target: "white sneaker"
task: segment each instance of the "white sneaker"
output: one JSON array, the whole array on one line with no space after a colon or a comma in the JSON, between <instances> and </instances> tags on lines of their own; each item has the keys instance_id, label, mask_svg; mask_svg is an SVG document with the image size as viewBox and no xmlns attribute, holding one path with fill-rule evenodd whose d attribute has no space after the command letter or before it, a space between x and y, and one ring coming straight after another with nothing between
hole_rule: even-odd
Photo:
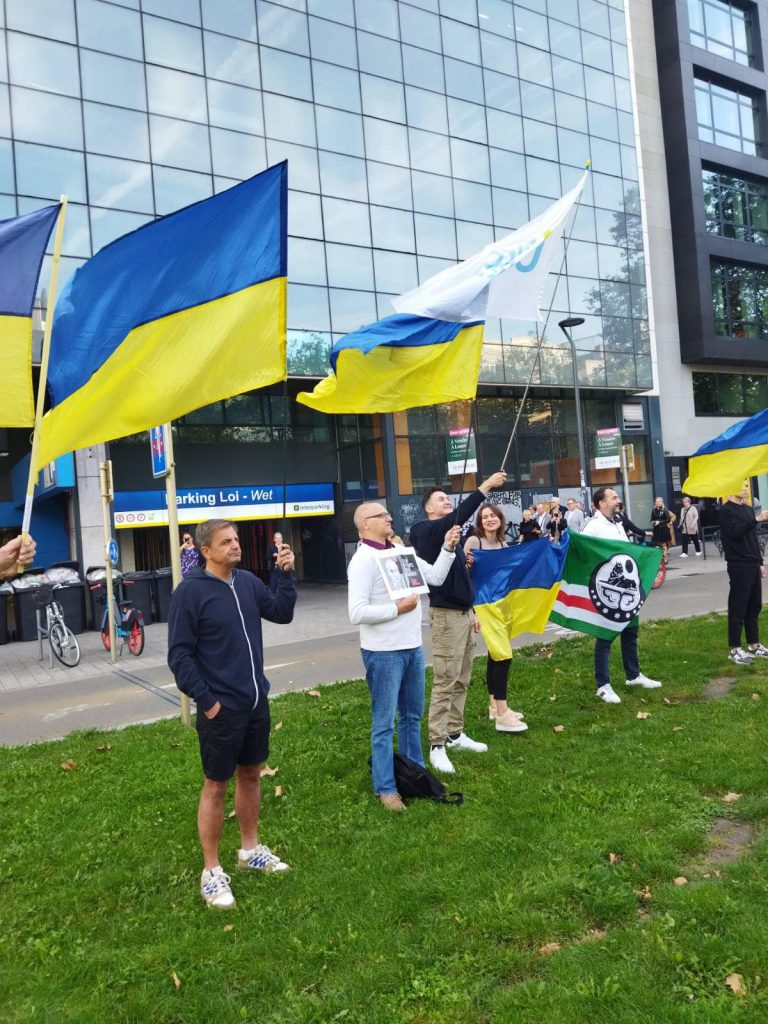
<instances>
[{"instance_id":1,"label":"white sneaker","mask_svg":"<svg viewBox=\"0 0 768 1024\"><path fill-rule=\"evenodd\" d=\"M453 739L448 738L445 745L450 749L464 750L481 753L488 750L487 744L473 740L467 736L463 731L457 738Z\"/></svg>"},{"instance_id":2,"label":"white sneaker","mask_svg":"<svg viewBox=\"0 0 768 1024\"><path fill-rule=\"evenodd\" d=\"M621 704L621 699L618 694L617 695L610 684L607 684L597 689L596 696L606 703L613 704Z\"/></svg>"},{"instance_id":3,"label":"white sneaker","mask_svg":"<svg viewBox=\"0 0 768 1024\"><path fill-rule=\"evenodd\" d=\"M751 654L739 647L738 648L732 649L728 657L729 660L737 664L749 665L753 663L755 659Z\"/></svg>"},{"instance_id":4,"label":"white sneaker","mask_svg":"<svg viewBox=\"0 0 768 1024\"><path fill-rule=\"evenodd\" d=\"M220 866L210 870L204 869L202 873L200 887L202 897L209 907L219 909L229 909L235 906L235 900L230 887L230 878Z\"/></svg>"},{"instance_id":5,"label":"white sneaker","mask_svg":"<svg viewBox=\"0 0 768 1024\"><path fill-rule=\"evenodd\" d=\"M651 689L660 688L663 684L659 681L651 679L646 676L642 672L633 680L626 679L626 686L640 686L646 689Z\"/></svg>"},{"instance_id":6,"label":"white sneaker","mask_svg":"<svg viewBox=\"0 0 768 1024\"><path fill-rule=\"evenodd\" d=\"M511 733L521 733L528 730L528 726L521 720L520 716L508 709L505 714L496 718L495 727L497 731Z\"/></svg>"},{"instance_id":7,"label":"white sneaker","mask_svg":"<svg viewBox=\"0 0 768 1024\"><path fill-rule=\"evenodd\" d=\"M702 553L701 551L696 551L695 553L695 557L701 557Z\"/></svg>"},{"instance_id":8,"label":"white sneaker","mask_svg":"<svg viewBox=\"0 0 768 1024\"><path fill-rule=\"evenodd\" d=\"M749 657L756 658L768 658L768 649L763 644L759 643L753 647L749 646L746 652Z\"/></svg>"},{"instance_id":9,"label":"white sneaker","mask_svg":"<svg viewBox=\"0 0 768 1024\"><path fill-rule=\"evenodd\" d=\"M261 844L252 850L240 850L238 854L238 868L249 869L269 873L282 873L290 870L289 865L284 862L265 845Z\"/></svg>"},{"instance_id":10,"label":"white sneaker","mask_svg":"<svg viewBox=\"0 0 768 1024\"><path fill-rule=\"evenodd\" d=\"M680 558L688 558L689 556L685 553L681 553Z\"/></svg>"},{"instance_id":11,"label":"white sneaker","mask_svg":"<svg viewBox=\"0 0 768 1024\"><path fill-rule=\"evenodd\" d=\"M437 746L431 748L429 756L430 763L435 770L439 772L453 774L455 770L446 753L444 746Z\"/></svg>"}]
</instances>

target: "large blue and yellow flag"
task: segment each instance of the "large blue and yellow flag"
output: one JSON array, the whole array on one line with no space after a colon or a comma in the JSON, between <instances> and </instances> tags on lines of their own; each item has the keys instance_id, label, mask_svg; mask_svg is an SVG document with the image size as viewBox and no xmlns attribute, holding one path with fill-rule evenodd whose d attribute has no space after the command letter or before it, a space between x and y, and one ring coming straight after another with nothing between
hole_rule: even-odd
<instances>
[{"instance_id":1,"label":"large blue and yellow flag","mask_svg":"<svg viewBox=\"0 0 768 1024\"><path fill-rule=\"evenodd\" d=\"M757 414L730 427L719 436L701 446L689 460L688 475L682 489L685 493L695 496L717 497L740 493L746 480L752 476L768 472L768 408Z\"/></svg>"},{"instance_id":2,"label":"large blue and yellow flag","mask_svg":"<svg viewBox=\"0 0 768 1024\"><path fill-rule=\"evenodd\" d=\"M53 408L42 420L39 466L74 449L145 430L213 402L286 378L286 217L287 179L285 162L223 192L150 223L108 245L76 272L57 302L51 347L49 382Z\"/></svg>"},{"instance_id":3,"label":"large blue and yellow flag","mask_svg":"<svg viewBox=\"0 0 768 1024\"><path fill-rule=\"evenodd\" d=\"M397 314L363 327L338 341L330 353L332 373L317 385L312 393L302 392L297 397L298 401L314 409L329 413L374 413L393 412L415 407L474 398L476 394L484 323L455 323L406 314Z\"/></svg>"},{"instance_id":4,"label":"large blue and yellow flag","mask_svg":"<svg viewBox=\"0 0 768 1024\"><path fill-rule=\"evenodd\" d=\"M568 548L569 534L565 533L562 544L551 543L548 538L492 551L478 550L473 551L472 577L475 590L475 609L490 656L497 661L510 658L510 639L523 633L543 633L558 592Z\"/></svg>"},{"instance_id":5,"label":"large blue and yellow flag","mask_svg":"<svg viewBox=\"0 0 768 1024\"><path fill-rule=\"evenodd\" d=\"M0 405L0 427L28 427L34 423L34 404L32 382L32 312L42 263L47 243L59 212L60 203L19 217L0 221L0 357L2 361L2 401Z\"/></svg>"}]
</instances>

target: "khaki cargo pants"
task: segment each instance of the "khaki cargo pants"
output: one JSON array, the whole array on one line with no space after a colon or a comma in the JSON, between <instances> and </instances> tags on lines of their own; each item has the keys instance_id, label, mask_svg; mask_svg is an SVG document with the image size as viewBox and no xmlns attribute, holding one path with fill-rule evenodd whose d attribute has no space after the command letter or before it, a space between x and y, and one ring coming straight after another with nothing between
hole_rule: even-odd
<instances>
[{"instance_id":1,"label":"khaki cargo pants","mask_svg":"<svg viewBox=\"0 0 768 1024\"><path fill-rule=\"evenodd\" d=\"M464 710L474 657L475 639L473 628L474 612L432 607L429 612L432 632L433 683L429 708L428 727L430 745L444 745L448 736L462 732L464 728Z\"/></svg>"}]
</instances>

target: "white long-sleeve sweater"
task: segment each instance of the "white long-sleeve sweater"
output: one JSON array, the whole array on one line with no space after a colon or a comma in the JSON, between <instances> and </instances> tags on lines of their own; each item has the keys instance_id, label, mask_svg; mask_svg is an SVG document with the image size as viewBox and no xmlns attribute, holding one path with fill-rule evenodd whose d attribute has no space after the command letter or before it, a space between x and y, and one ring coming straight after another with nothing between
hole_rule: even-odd
<instances>
[{"instance_id":1,"label":"white long-sleeve sweater","mask_svg":"<svg viewBox=\"0 0 768 1024\"><path fill-rule=\"evenodd\" d=\"M422 646L420 603L410 612L398 616L396 604L389 597L376 555L376 549L366 544L361 544L348 565L348 602L349 616L352 623L360 626L360 641L362 650L389 651L411 649ZM417 557L420 570L426 582L434 586L442 584L447 576L455 556L443 548L433 565Z\"/></svg>"}]
</instances>

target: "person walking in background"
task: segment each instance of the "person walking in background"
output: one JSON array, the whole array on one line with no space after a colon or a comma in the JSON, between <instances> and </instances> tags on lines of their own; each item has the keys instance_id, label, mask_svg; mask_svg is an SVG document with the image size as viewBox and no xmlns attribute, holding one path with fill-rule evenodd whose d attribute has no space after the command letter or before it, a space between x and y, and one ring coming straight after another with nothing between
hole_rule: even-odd
<instances>
[{"instance_id":1,"label":"person walking in background","mask_svg":"<svg viewBox=\"0 0 768 1024\"><path fill-rule=\"evenodd\" d=\"M522 720L521 713L510 710L507 703L508 680L512 657L502 660L494 660L489 653L487 658L486 683L489 695L489 718L494 721L496 730L502 732L517 733L526 731L528 727ZM474 559L473 552L477 550L499 550L508 546L504 537L505 523L503 514L497 506L487 503L480 507L477 515L474 531L463 545L468 567L470 571Z\"/></svg>"},{"instance_id":2,"label":"person walking in background","mask_svg":"<svg viewBox=\"0 0 768 1024\"><path fill-rule=\"evenodd\" d=\"M184 530L182 538L182 544L180 550L181 573L183 577L187 576L192 570L201 566L202 562L202 557L194 542L191 531Z\"/></svg>"},{"instance_id":3,"label":"person walking in background","mask_svg":"<svg viewBox=\"0 0 768 1024\"><path fill-rule=\"evenodd\" d=\"M198 830L204 861L200 890L207 906L226 910L236 905L228 877L218 859L228 783L236 775L234 806L240 833L237 867L263 874L286 872L290 867L259 840L260 770L268 755L270 718L267 696L269 685L264 673L261 619L284 624L291 623L296 599L293 552L284 544L276 558L280 577L275 595L253 574L238 568L242 556L236 527L229 521L214 518L196 526L196 540L207 566L191 570L171 595L168 629L168 662L179 689L197 703L196 724L204 777L198 812Z\"/></svg>"},{"instance_id":4,"label":"person walking in background","mask_svg":"<svg viewBox=\"0 0 768 1024\"><path fill-rule=\"evenodd\" d=\"M657 496L651 513L652 545L662 548L665 565L669 560L669 545L672 539L671 526L675 519L674 513L667 509L662 498Z\"/></svg>"},{"instance_id":5,"label":"person walking in background","mask_svg":"<svg viewBox=\"0 0 768 1024\"><path fill-rule=\"evenodd\" d=\"M523 543L539 539L542 535L541 529L535 517L534 509L524 509L522 515L523 517L519 527L519 532L520 536L519 543Z\"/></svg>"},{"instance_id":6,"label":"person walking in background","mask_svg":"<svg viewBox=\"0 0 768 1024\"><path fill-rule=\"evenodd\" d=\"M273 534L273 544L268 548L267 555L267 563L269 574L269 589L275 594L278 577L277 557L284 539L279 531Z\"/></svg>"},{"instance_id":7,"label":"person walking in background","mask_svg":"<svg viewBox=\"0 0 768 1024\"><path fill-rule=\"evenodd\" d=\"M623 527L628 539L633 539L641 543L645 541L646 535L646 531L636 525L629 517L625 510L624 503L618 500L616 510L617 519Z\"/></svg>"},{"instance_id":8,"label":"person walking in background","mask_svg":"<svg viewBox=\"0 0 768 1024\"><path fill-rule=\"evenodd\" d=\"M757 658L768 658L768 649L759 642L758 620L762 605L762 578L766 575L757 534L757 523L768 521L768 511L760 512L758 516L747 502L748 484L746 480L742 492L729 496L720 509L720 532L729 580L728 623L729 660L737 664L750 664ZM746 652L741 646L742 633L746 634L747 648Z\"/></svg>"},{"instance_id":9,"label":"person walking in background","mask_svg":"<svg viewBox=\"0 0 768 1024\"><path fill-rule=\"evenodd\" d=\"M567 528L574 533L582 532L585 522L585 518L582 510L579 508L575 499L569 498L566 503L567 507L565 515L565 520Z\"/></svg>"},{"instance_id":10,"label":"person walking in background","mask_svg":"<svg viewBox=\"0 0 768 1024\"><path fill-rule=\"evenodd\" d=\"M348 566L348 610L351 623L360 627L360 644L371 700L371 764L373 792L385 808L397 812L405 811L405 806L397 790L393 763L393 743L395 712L398 719L398 753L424 766L420 731L425 699L425 666L422 647L420 595L414 593L394 601L389 597L377 551L394 548L392 518L384 506L375 502L365 502L356 509L354 519L360 543ZM460 528L448 525L443 531L443 541L434 564L418 559L418 566L426 582L438 586L444 582L454 562L454 551L460 541Z\"/></svg>"},{"instance_id":11,"label":"person walking in background","mask_svg":"<svg viewBox=\"0 0 768 1024\"><path fill-rule=\"evenodd\" d=\"M464 710L474 656L474 630L479 627L473 612L474 592L467 569L463 550L459 545L453 564L445 581L441 586L430 586L430 619L432 627L433 681L429 712L430 763L437 771L452 773L454 769L445 749L485 752L488 745L471 739L464 731ZM448 527L466 523L487 499L490 490L501 487L506 479L506 473L500 471L492 475L454 509L449 497L442 488L434 487L425 492L422 503L428 518L413 525L410 532L412 544L421 558L431 564L436 561Z\"/></svg>"},{"instance_id":12,"label":"person walking in background","mask_svg":"<svg viewBox=\"0 0 768 1024\"><path fill-rule=\"evenodd\" d=\"M682 548L681 558L688 558L688 547L691 540L693 541L696 556L700 557L701 553L699 538L699 515L698 508L691 501L690 497L683 497L679 529L681 534Z\"/></svg>"}]
</instances>

